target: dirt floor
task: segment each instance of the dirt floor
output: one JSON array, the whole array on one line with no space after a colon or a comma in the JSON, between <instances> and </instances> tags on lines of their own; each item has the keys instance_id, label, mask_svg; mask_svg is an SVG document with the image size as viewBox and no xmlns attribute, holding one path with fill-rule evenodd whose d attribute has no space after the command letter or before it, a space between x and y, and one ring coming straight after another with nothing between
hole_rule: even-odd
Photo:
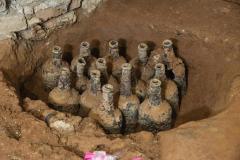
<instances>
[{"instance_id":1,"label":"dirt floor","mask_svg":"<svg viewBox=\"0 0 240 160\"><path fill-rule=\"evenodd\" d=\"M82 159L83 153L90 150L105 150L120 157L121 159L128 160L135 156L142 156L145 160L149 159L160 160L184 159L199 160L216 160L220 159L233 160L240 160L240 100L240 81L238 77L240 68L240 2L228 0L190 0L184 1L173 0L169 1L149 0L123 0L113 1L109 0L94 12L90 18L80 16L80 22L71 26L66 27L55 32L46 41L34 42L19 40L8 40L0 42L0 65L4 74L0 75L0 159ZM150 44L152 49L160 47L163 40L171 37L176 47L178 55L184 59L188 70L188 86L187 93L182 99L180 111L173 129L153 135L149 132L141 132L124 136L118 135L106 135L92 120L87 118L83 119L79 126L79 132L68 135L61 134L51 129L42 121L27 113L22 111L21 106L27 103L33 105L44 105L43 102L34 100L24 101L25 96L31 96L25 86L29 85L34 89L39 91L37 79L33 78L39 67L50 54L50 50L56 43L64 48L67 60L70 54L77 55L81 41L86 40L90 41L94 47L94 53L102 55L106 54L107 41L111 39L118 39L121 45L123 53L127 53L129 59L136 55L137 44L142 41L146 41Z\"/></svg>"}]
</instances>

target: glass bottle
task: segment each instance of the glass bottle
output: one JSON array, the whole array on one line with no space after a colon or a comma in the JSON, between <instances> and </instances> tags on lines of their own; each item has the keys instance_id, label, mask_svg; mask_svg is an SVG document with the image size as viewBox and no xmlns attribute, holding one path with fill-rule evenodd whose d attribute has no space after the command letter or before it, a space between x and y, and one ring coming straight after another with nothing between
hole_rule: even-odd
<instances>
[{"instance_id":1,"label":"glass bottle","mask_svg":"<svg viewBox=\"0 0 240 160\"><path fill-rule=\"evenodd\" d=\"M42 67L42 81L43 79L44 88L48 91L52 90L53 88L57 86L61 68L64 64L65 65L67 64L62 61L62 51L61 47L57 46L54 46L52 52L52 57L45 62Z\"/></svg>"},{"instance_id":2,"label":"glass bottle","mask_svg":"<svg viewBox=\"0 0 240 160\"><path fill-rule=\"evenodd\" d=\"M102 102L100 105L100 107L92 109L90 113L91 117L92 117L103 127L106 132L117 134L115 133L120 133L122 129L123 119L121 112L119 109L115 109L114 105L113 86L109 84L107 84L102 87Z\"/></svg>"},{"instance_id":3,"label":"glass bottle","mask_svg":"<svg viewBox=\"0 0 240 160\"><path fill-rule=\"evenodd\" d=\"M76 74L77 72L77 80L75 86L77 90L78 90L80 94L82 93L87 89L88 79L84 74L85 72L86 62L84 58L79 58L78 60Z\"/></svg>"},{"instance_id":4,"label":"glass bottle","mask_svg":"<svg viewBox=\"0 0 240 160\"><path fill-rule=\"evenodd\" d=\"M159 132L157 131L165 130L171 128L172 116L172 109L170 105L167 101L163 100L161 94L161 81L157 79L151 79L150 81L149 90L149 94L148 98L144 100L144 102L140 104L139 110L139 114L138 121L141 127L146 130L154 132Z\"/></svg>"},{"instance_id":5,"label":"glass bottle","mask_svg":"<svg viewBox=\"0 0 240 160\"><path fill-rule=\"evenodd\" d=\"M148 62L148 47L146 43L140 43L138 46L138 57L130 61L130 65L131 63L133 67L133 78L132 78L134 85L133 90L134 88L134 93L137 95L141 102L145 99L147 93L146 92L146 82L154 75L154 71L152 70L150 65L146 62Z\"/></svg>"},{"instance_id":6,"label":"glass bottle","mask_svg":"<svg viewBox=\"0 0 240 160\"><path fill-rule=\"evenodd\" d=\"M91 70L90 73L90 85L82 94L80 98L80 106L79 115L84 117L88 116L88 112L89 113L91 109L98 107L101 103L101 83L100 76L101 74L99 70Z\"/></svg>"},{"instance_id":7,"label":"glass bottle","mask_svg":"<svg viewBox=\"0 0 240 160\"><path fill-rule=\"evenodd\" d=\"M78 116L74 116L64 113L56 111L48 107L44 102L37 100L30 100L29 98L25 98L27 99L24 99L24 103L23 107L25 111L31 114L37 118L41 120L46 122L49 127L58 131L62 133L67 133L74 132L78 127L82 119L82 118Z\"/></svg>"},{"instance_id":8,"label":"glass bottle","mask_svg":"<svg viewBox=\"0 0 240 160\"><path fill-rule=\"evenodd\" d=\"M135 131L136 125L137 125L138 113L140 102L137 96L132 93L132 84L131 78L132 66L130 63L126 63L122 65L122 73L121 80L120 95L118 103L118 108L122 111L125 123L125 131L127 132L131 132Z\"/></svg>"},{"instance_id":9,"label":"glass bottle","mask_svg":"<svg viewBox=\"0 0 240 160\"><path fill-rule=\"evenodd\" d=\"M113 76L118 80L120 80L121 76L121 65L127 62L125 58L124 57L119 55L119 45L118 41L112 40L109 42L109 54L111 55L107 56L107 64L111 66L111 71Z\"/></svg>"},{"instance_id":10,"label":"glass bottle","mask_svg":"<svg viewBox=\"0 0 240 160\"><path fill-rule=\"evenodd\" d=\"M155 79L159 79L162 83L162 87L164 96L165 98L172 107L173 111L176 113L178 113L179 109L179 97L178 88L175 82L169 79L167 79L165 71L165 65L163 63L159 63L155 65L155 73L154 77Z\"/></svg>"},{"instance_id":11,"label":"glass bottle","mask_svg":"<svg viewBox=\"0 0 240 160\"><path fill-rule=\"evenodd\" d=\"M154 73L154 72L151 68L151 67L148 62L148 45L145 43L140 43L138 46L138 57L130 61L133 67L135 75L140 79L146 82L151 78L153 77Z\"/></svg>"},{"instance_id":12,"label":"glass bottle","mask_svg":"<svg viewBox=\"0 0 240 160\"><path fill-rule=\"evenodd\" d=\"M61 72L58 83L58 86L53 89L49 94L48 100L51 105L52 105L54 109L61 111L70 113L75 114L77 114L79 107L79 101L78 103L79 98L79 94L75 89L71 88L71 73L69 67L62 67Z\"/></svg>"}]
</instances>

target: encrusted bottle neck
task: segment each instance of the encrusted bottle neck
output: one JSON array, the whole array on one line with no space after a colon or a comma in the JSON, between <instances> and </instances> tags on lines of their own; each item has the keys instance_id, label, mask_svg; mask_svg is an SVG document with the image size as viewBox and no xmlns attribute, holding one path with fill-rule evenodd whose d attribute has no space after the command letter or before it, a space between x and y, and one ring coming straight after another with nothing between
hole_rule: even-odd
<instances>
[{"instance_id":1,"label":"encrusted bottle neck","mask_svg":"<svg viewBox=\"0 0 240 160\"><path fill-rule=\"evenodd\" d=\"M61 72L58 83L58 88L62 90L67 90L71 88L71 73L68 67L62 67L61 70Z\"/></svg>"},{"instance_id":2,"label":"encrusted bottle neck","mask_svg":"<svg viewBox=\"0 0 240 160\"><path fill-rule=\"evenodd\" d=\"M57 66L58 67L60 67L62 63L62 53L63 55L61 47L57 46L54 46L52 52L52 60L53 64Z\"/></svg>"},{"instance_id":3,"label":"encrusted bottle neck","mask_svg":"<svg viewBox=\"0 0 240 160\"><path fill-rule=\"evenodd\" d=\"M167 39L168 40L164 40L162 45L163 45L164 52L171 52L173 49L173 42L171 40Z\"/></svg>"},{"instance_id":4,"label":"encrusted bottle neck","mask_svg":"<svg viewBox=\"0 0 240 160\"><path fill-rule=\"evenodd\" d=\"M104 83L106 83L108 79L108 75L109 77L107 69L107 64L105 58L98 58L96 61L96 67L101 73L101 75L103 79Z\"/></svg>"},{"instance_id":5,"label":"encrusted bottle neck","mask_svg":"<svg viewBox=\"0 0 240 160\"><path fill-rule=\"evenodd\" d=\"M152 106L158 106L161 102L162 101L161 96L161 81L157 79L151 79L149 87L149 101Z\"/></svg>"},{"instance_id":6,"label":"encrusted bottle neck","mask_svg":"<svg viewBox=\"0 0 240 160\"><path fill-rule=\"evenodd\" d=\"M113 86L109 84L107 84L103 86L102 89L102 100L103 106L106 111L110 112L114 110L113 99Z\"/></svg>"},{"instance_id":7,"label":"encrusted bottle neck","mask_svg":"<svg viewBox=\"0 0 240 160\"><path fill-rule=\"evenodd\" d=\"M148 59L148 55L147 50L148 52L148 47L146 43L140 43L138 46L138 54L139 60L142 64L146 64Z\"/></svg>"},{"instance_id":8,"label":"encrusted bottle neck","mask_svg":"<svg viewBox=\"0 0 240 160\"><path fill-rule=\"evenodd\" d=\"M97 94L101 89L100 73L100 71L98 70L91 70L90 73L90 89L93 94Z\"/></svg>"},{"instance_id":9,"label":"encrusted bottle neck","mask_svg":"<svg viewBox=\"0 0 240 160\"><path fill-rule=\"evenodd\" d=\"M132 65L128 63L124 63L121 67L122 67L121 84L120 89L120 94L124 96L130 96L132 94L131 87L131 75Z\"/></svg>"},{"instance_id":10,"label":"encrusted bottle neck","mask_svg":"<svg viewBox=\"0 0 240 160\"><path fill-rule=\"evenodd\" d=\"M77 75L79 79L81 77L84 76L84 72L86 64L86 62L84 58L79 58L77 64Z\"/></svg>"},{"instance_id":11,"label":"encrusted bottle neck","mask_svg":"<svg viewBox=\"0 0 240 160\"><path fill-rule=\"evenodd\" d=\"M166 80L165 65L161 63L157 63L155 66L155 73L154 78L161 80L162 82Z\"/></svg>"},{"instance_id":12,"label":"encrusted bottle neck","mask_svg":"<svg viewBox=\"0 0 240 160\"><path fill-rule=\"evenodd\" d=\"M109 43L109 52L110 54L114 59L119 57L119 45L117 41L113 40L112 39Z\"/></svg>"},{"instance_id":13,"label":"encrusted bottle neck","mask_svg":"<svg viewBox=\"0 0 240 160\"><path fill-rule=\"evenodd\" d=\"M86 41L82 42L81 42L80 46L80 50L79 55L81 57L85 57L83 58L90 56L91 53L90 48L90 43Z\"/></svg>"}]
</instances>

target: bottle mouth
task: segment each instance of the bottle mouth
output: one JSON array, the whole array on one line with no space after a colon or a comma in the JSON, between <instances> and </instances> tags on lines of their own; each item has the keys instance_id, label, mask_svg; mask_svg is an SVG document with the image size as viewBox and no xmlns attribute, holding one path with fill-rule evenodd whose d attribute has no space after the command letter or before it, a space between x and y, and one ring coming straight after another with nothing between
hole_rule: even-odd
<instances>
[{"instance_id":1,"label":"bottle mouth","mask_svg":"<svg viewBox=\"0 0 240 160\"><path fill-rule=\"evenodd\" d=\"M163 48L172 48L173 42L171 40L167 39L168 40L164 40L163 43Z\"/></svg>"},{"instance_id":2,"label":"bottle mouth","mask_svg":"<svg viewBox=\"0 0 240 160\"><path fill-rule=\"evenodd\" d=\"M100 71L98 70L91 70L90 73L90 77L93 78L100 78Z\"/></svg>"},{"instance_id":3,"label":"bottle mouth","mask_svg":"<svg viewBox=\"0 0 240 160\"><path fill-rule=\"evenodd\" d=\"M138 49L141 50L146 51L148 49L148 45L145 43L141 43L138 45Z\"/></svg>"},{"instance_id":4,"label":"bottle mouth","mask_svg":"<svg viewBox=\"0 0 240 160\"><path fill-rule=\"evenodd\" d=\"M79 58L78 60L78 64L82 65L82 66L86 65L86 62L84 58Z\"/></svg>"},{"instance_id":5,"label":"bottle mouth","mask_svg":"<svg viewBox=\"0 0 240 160\"><path fill-rule=\"evenodd\" d=\"M151 87L160 87L161 85L161 81L155 78L153 79L151 79L150 84Z\"/></svg>"},{"instance_id":6,"label":"bottle mouth","mask_svg":"<svg viewBox=\"0 0 240 160\"><path fill-rule=\"evenodd\" d=\"M56 54L58 54L62 53L62 48L59 46L54 46L52 52Z\"/></svg>"},{"instance_id":7,"label":"bottle mouth","mask_svg":"<svg viewBox=\"0 0 240 160\"><path fill-rule=\"evenodd\" d=\"M129 63L126 63L122 64L121 68L122 66L122 70L131 70L132 69L132 65Z\"/></svg>"},{"instance_id":8,"label":"bottle mouth","mask_svg":"<svg viewBox=\"0 0 240 160\"><path fill-rule=\"evenodd\" d=\"M160 63L158 63L155 65L155 69L158 70L165 71L165 67L164 64Z\"/></svg>"},{"instance_id":9,"label":"bottle mouth","mask_svg":"<svg viewBox=\"0 0 240 160\"><path fill-rule=\"evenodd\" d=\"M114 40L110 40L112 41L109 41L109 47L112 48L117 48L118 46L118 41Z\"/></svg>"},{"instance_id":10,"label":"bottle mouth","mask_svg":"<svg viewBox=\"0 0 240 160\"><path fill-rule=\"evenodd\" d=\"M90 46L89 42L85 41L83 42L81 42L80 47L85 48L87 48L87 50Z\"/></svg>"},{"instance_id":11,"label":"bottle mouth","mask_svg":"<svg viewBox=\"0 0 240 160\"><path fill-rule=\"evenodd\" d=\"M98 58L97 61L98 64L102 64L102 65L106 64L106 60L103 58Z\"/></svg>"},{"instance_id":12,"label":"bottle mouth","mask_svg":"<svg viewBox=\"0 0 240 160\"><path fill-rule=\"evenodd\" d=\"M113 91L113 86L110 84L106 84L102 87L102 91L106 93L112 93Z\"/></svg>"}]
</instances>

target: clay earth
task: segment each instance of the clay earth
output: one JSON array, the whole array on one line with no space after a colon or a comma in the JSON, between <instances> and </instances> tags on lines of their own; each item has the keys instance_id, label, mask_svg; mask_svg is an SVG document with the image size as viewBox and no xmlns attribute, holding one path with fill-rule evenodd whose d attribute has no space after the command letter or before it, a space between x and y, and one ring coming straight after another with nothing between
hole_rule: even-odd
<instances>
[{"instance_id":1,"label":"clay earth","mask_svg":"<svg viewBox=\"0 0 240 160\"><path fill-rule=\"evenodd\" d=\"M236 0L195 0L182 2L177 0L167 1L151 0L147 1L143 0L123 0L113 1L109 0L101 4L90 16L79 16L76 24L68 25L51 33L48 38L40 41L35 41L20 39L8 39L0 41L0 98L0 159L36 160L43 159L57 159L82 160L85 151L104 150L119 157L120 160L129 160L138 155L145 160L181 160L185 159L198 160L240 160L240 68L240 2ZM159 48L163 40L169 38L173 40L178 56L182 57L187 67L187 82L188 86L186 95L182 98L178 116L175 121L175 125L172 129L155 134L145 131L124 135L107 135L95 121L89 118L78 119L74 127L74 132L68 133L62 133L48 125L40 118L24 109L24 106L41 106L45 108L47 96L38 82L39 68L50 55L51 48L56 44L64 48L66 62L70 53L74 56L78 54L80 41L89 41L94 45L96 53L105 54L107 42L111 39L118 39L120 43L120 53L128 52L128 59L135 57L137 45L142 41L146 41L151 49Z\"/></svg>"}]
</instances>

